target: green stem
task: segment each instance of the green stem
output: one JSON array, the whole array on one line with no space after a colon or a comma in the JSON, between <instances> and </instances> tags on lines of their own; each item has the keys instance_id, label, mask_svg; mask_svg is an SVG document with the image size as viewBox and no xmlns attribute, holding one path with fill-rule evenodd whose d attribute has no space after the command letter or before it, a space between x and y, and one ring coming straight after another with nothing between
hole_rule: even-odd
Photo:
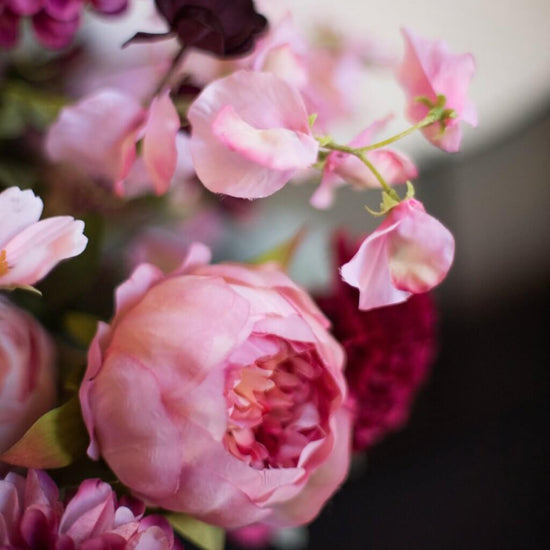
<instances>
[{"instance_id":1,"label":"green stem","mask_svg":"<svg viewBox=\"0 0 550 550\"><path fill-rule=\"evenodd\" d=\"M334 151L338 151L350 154L356 157L363 162L377 179L385 193L387 193L392 198L399 202L399 197L393 188L391 188L377 169L367 158L362 149L358 149L332 142L329 142L323 145L324 148Z\"/></svg>"}]
</instances>

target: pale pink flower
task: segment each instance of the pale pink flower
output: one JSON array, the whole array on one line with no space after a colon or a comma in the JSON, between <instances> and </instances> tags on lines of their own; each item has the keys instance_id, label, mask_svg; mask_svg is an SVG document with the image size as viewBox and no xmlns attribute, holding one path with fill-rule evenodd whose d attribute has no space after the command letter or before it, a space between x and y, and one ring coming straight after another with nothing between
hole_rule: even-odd
<instances>
[{"instance_id":1,"label":"pale pink flower","mask_svg":"<svg viewBox=\"0 0 550 550\"><path fill-rule=\"evenodd\" d=\"M34 195L31 190L22 190L16 187L11 187L0 193L0 287L8 288L33 285L47 275L60 261L80 254L86 248L87 238L83 235L84 223L69 216L58 216L38 221L42 212L43 206L42 200Z\"/></svg>"},{"instance_id":2,"label":"pale pink flower","mask_svg":"<svg viewBox=\"0 0 550 550\"><path fill-rule=\"evenodd\" d=\"M4 298L0 297L0 453L5 451L18 440L40 416L54 406L56 397L56 377L53 348L50 338L36 320Z\"/></svg>"},{"instance_id":3,"label":"pale pink flower","mask_svg":"<svg viewBox=\"0 0 550 550\"><path fill-rule=\"evenodd\" d=\"M477 126L477 113L475 107L467 97L467 90L475 72L475 60L471 54L454 54L449 51L446 42L425 39L418 36L409 29L402 29L405 42L405 55L398 72L398 78L407 96L407 117L413 124L420 121L428 115L429 107L415 99L423 96L435 104L439 95L444 95L446 99L445 107L454 110L456 117L432 124L422 130L427 139L436 146L448 152L455 152L459 150L462 136L461 120L473 126Z\"/></svg>"},{"instance_id":4,"label":"pale pink flower","mask_svg":"<svg viewBox=\"0 0 550 550\"><path fill-rule=\"evenodd\" d=\"M241 198L261 198L272 194L284 186L298 170L309 168L317 160L318 144L311 134L306 108L300 94L285 81L272 74L256 72L239 71L229 76L215 81L205 88L189 109L188 117L192 125L191 152L198 177L209 190Z\"/></svg>"},{"instance_id":5,"label":"pale pink flower","mask_svg":"<svg viewBox=\"0 0 550 550\"><path fill-rule=\"evenodd\" d=\"M52 160L69 162L79 167L93 177L102 179L112 185L119 196L133 196L143 191L141 180L145 179L156 194L164 194L169 188L178 163L177 136L180 125L179 116L167 92L155 97L147 110L133 97L117 90L104 89L81 100L77 104L64 108L48 132L45 145L47 153ZM136 145L141 140L142 154L136 158ZM142 175L137 175L134 166L136 162ZM132 178L126 182L133 168Z\"/></svg>"},{"instance_id":6,"label":"pale pink flower","mask_svg":"<svg viewBox=\"0 0 550 550\"><path fill-rule=\"evenodd\" d=\"M65 505L59 499L59 491L53 480L43 471L29 470L25 478L11 471L0 482L0 543L4 549L15 549L70 550L74 549L85 550L172 550L181 549L167 520L161 516L144 516L145 507L142 502L125 497L118 500L110 485L98 479L89 479L82 482L76 493Z\"/></svg>"},{"instance_id":7,"label":"pale pink flower","mask_svg":"<svg viewBox=\"0 0 550 550\"><path fill-rule=\"evenodd\" d=\"M406 199L392 209L380 226L364 240L354 257L340 268L343 280L360 291L359 309L366 310L403 302L413 294L423 293L433 288L444 279L452 263L454 255L454 240L452 234L437 220L426 213L422 204L414 199Z\"/></svg>"},{"instance_id":8,"label":"pale pink flower","mask_svg":"<svg viewBox=\"0 0 550 550\"><path fill-rule=\"evenodd\" d=\"M342 482L348 470L350 447L350 413L343 405L346 392L343 370L344 355L340 346L327 332L328 323L308 295L272 264L256 267L233 264L208 265L210 251L201 245L194 245L181 267L167 276L150 264L142 264L116 292L116 313L110 326L101 322L89 352L87 371L80 389L82 412L92 440L88 452L93 459L102 456L119 478L138 497L155 506L187 513L211 523L233 529L256 522L286 526L309 522Z\"/></svg>"},{"instance_id":9,"label":"pale pink flower","mask_svg":"<svg viewBox=\"0 0 550 550\"><path fill-rule=\"evenodd\" d=\"M379 188L380 184L370 169L356 156L343 152L333 151L328 156L325 163L321 183L312 197L310 202L314 206L321 209L328 208L333 202L335 188L339 187L347 183L358 189L373 188ZM390 148L381 148L366 153L366 157L377 169L388 184L399 184L415 178L418 173L416 166L408 156ZM369 145L377 133L384 128L391 116L375 122L354 138L348 145L354 148L359 148Z\"/></svg>"}]
</instances>

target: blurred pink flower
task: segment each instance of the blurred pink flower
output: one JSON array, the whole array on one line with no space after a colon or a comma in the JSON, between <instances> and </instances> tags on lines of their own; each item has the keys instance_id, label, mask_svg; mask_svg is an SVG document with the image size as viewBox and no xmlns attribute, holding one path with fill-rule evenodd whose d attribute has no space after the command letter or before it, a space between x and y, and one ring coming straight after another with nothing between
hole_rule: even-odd
<instances>
[{"instance_id":1,"label":"blurred pink flower","mask_svg":"<svg viewBox=\"0 0 550 550\"><path fill-rule=\"evenodd\" d=\"M201 519L230 529L258 522L284 526L301 524L312 520L343 480L348 470L350 447L350 413L343 405L346 389L343 373L344 357L340 345L327 333L328 323L308 295L272 264L255 267L233 264L208 265L210 251L202 245L194 245L180 268L167 276L150 264L142 264L116 292L116 313L110 326L101 322L90 349L87 370L80 391L83 415L91 437L88 453L93 459L102 456L123 483L150 504L196 516Z\"/></svg>"},{"instance_id":2,"label":"blurred pink flower","mask_svg":"<svg viewBox=\"0 0 550 550\"><path fill-rule=\"evenodd\" d=\"M454 240L452 234L437 220L426 213L422 204L414 199L407 199L392 208L380 226L364 240L354 257L340 268L343 280L360 291L359 309L366 310L398 303L405 301L413 294L424 293L431 289L443 280L451 266L454 255Z\"/></svg>"},{"instance_id":3,"label":"blurred pink flower","mask_svg":"<svg viewBox=\"0 0 550 550\"><path fill-rule=\"evenodd\" d=\"M0 296L0 454L6 450L19 439L38 418L54 406L56 397L56 376L52 343L44 329L28 314Z\"/></svg>"},{"instance_id":4,"label":"blurred pink flower","mask_svg":"<svg viewBox=\"0 0 550 550\"><path fill-rule=\"evenodd\" d=\"M380 184L372 172L359 158L347 153L335 151L329 154L326 160L321 183L311 198L311 204L316 207L322 209L330 207L333 201L335 188L339 187L347 183L359 189L372 188L379 188ZM389 148L382 148L365 153L368 160L372 162L388 184L399 184L415 178L418 174L417 168L409 157L399 152ZM354 138L348 145L354 148L360 148L370 144L375 136L387 123L391 116L375 122Z\"/></svg>"},{"instance_id":5,"label":"blurred pink flower","mask_svg":"<svg viewBox=\"0 0 550 550\"><path fill-rule=\"evenodd\" d=\"M11 187L0 193L0 287L8 288L33 285L47 275L56 264L63 260L80 254L86 248L87 238L83 235L84 223L69 216L58 216L38 221L42 212L43 204L41 199L35 196L31 190L22 190L16 187Z\"/></svg>"},{"instance_id":6,"label":"blurred pink flower","mask_svg":"<svg viewBox=\"0 0 550 550\"><path fill-rule=\"evenodd\" d=\"M26 477L9 472L0 483L0 543L4 549L30 550L39 548L43 550L130 550L175 550L181 547L166 519L160 516L144 516L145 506L141 502L124 497L118 501L109 484L97 479L90 479L82 482L75 495L64 505L59 499L59 491L52 479L43 471L29 470Z\"/></svg>"},{"instance_id":7,"label":"blurred pink flower","mask_svg":"<svg viewBox=\"0 0 550 550\"><path fill-rule=\"evenodd\" d=\"M170 186L178 163L178 131L180 127L179 116L167 92L154 98L148 110L144 109L136 99L119 91L106 89L84 98L74 105L64 108L48 132L45 145L47 153L52 160L69 162L78 166L93 177L102 178L114 186L115 192L120 196L133 196L144 192L145 182L158 194L164 194ZM140 140L142 145L141 155L136 159L136 144Z\"/></svg>"},{"instance_id":8,"label":"blurred pink flower","mask_svg":"<svg viewBox=\"0 0 550 550\"><path fill-rule=\"evenodd\" d=\"M20 22L22 17L30 17L33 30L39 42L48 49L60 49L70 45L80 25L81 16L86 5L92 5L95 10L105 15L113 15L121 13L127 8L128 0L23 0L2 0L0 7L0 46L8 48L13 47L18 43Z\"/></svg>"},{"instance_id":9,"label":"blurred pink flower","mask_svg":"<svg viewBox=\"0 0 550 550\"><path fill-rule=\"evenodd\" d=\"M442 123L437 122L423 129L423 133L430 142L448 152L455 152L459 150L462 136L461 120L473 126L477 126L477 113L475 107L467 97L467 90L475 71L475 60L471 54L450 54L446 42L428 40L418 36L409 29L402 29L405 42L405 55L398 72L398 78L407 96L407 116L412 123L420 122L428 114L429 106L415 100L419 97L427 98L435 105L438 95L444 95L446 99L446 107L455 111L457 117L445 119Z\"/></svg>"},{"instance_id":10,"label":"blurred pink flower","mask_svg":"<svg viewBox=\"0 0 550 550\"><path fill-rule=\"evenodd\" d=\"M209 190L236 197L252 199L269 196L284 186L298 170L310 167L317 160L318 144L311 134L306 108L299 93L285 81L272 74L256 72L239 71L231 75L213 82L205 88L189 109L188 116L192 126L191 152L198 177Z\"/></svg>"}]
</instances>

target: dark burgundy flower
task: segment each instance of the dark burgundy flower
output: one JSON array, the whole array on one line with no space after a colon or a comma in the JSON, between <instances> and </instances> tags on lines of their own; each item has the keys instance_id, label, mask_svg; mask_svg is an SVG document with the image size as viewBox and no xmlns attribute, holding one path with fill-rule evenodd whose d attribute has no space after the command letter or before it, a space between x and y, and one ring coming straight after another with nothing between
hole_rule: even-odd
<instances>
[{"instance_id":1,"label":"dark burgundy flower","mask_svg":"<svg viewBox=\"0 0 550 550\"><path fill-rule=\"evenodd\" d=\"M361 451L373 445L389 432L399 429L408 421L410 409L419 388L426 378L434 357L436 338L435 326L436 321L434 304L429 294L414 295L406 302L365 312L357 309L358 291L343 282L335 268L335 279L330 294L318 298L317 302L333 324L333 333L345 348L348 356L346 375L349 387L350 403L355 411L354 438L354 450ZM335 237L336 266L340 266L351 258L357 247L341 234Z\"/></svg>"},{"instance_id":2,"label":"dark burgundy flower","mask_svg":"<svg viewBox=\"0 0 550 550\"><path fill-rule=\"evenodd\" d=\"M257 35L263 31L267 24L266 18L255 11L253 0L155 0L158 10L168 23L172 34L176 34L182 44L194 47L214 54L221 57L235 56L244 54L251 50Z\"/></svg>"}]
</instances>

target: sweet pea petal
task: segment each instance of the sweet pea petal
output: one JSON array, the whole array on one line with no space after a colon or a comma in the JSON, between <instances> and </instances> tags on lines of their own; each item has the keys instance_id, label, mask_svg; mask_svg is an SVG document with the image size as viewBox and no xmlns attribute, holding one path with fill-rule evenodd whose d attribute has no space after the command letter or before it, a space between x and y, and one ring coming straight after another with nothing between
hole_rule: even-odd
<instances>
[{"instance_id":1,"label":"sweet pea petal","mask_svg":"<svg viewBox=\"0 0 550 550\"><path fill-rule=\"evenodd\" d=\"M163 95L154 98L151 104L144 132L143 145L143 159L157 195L165 193L169 189L176 167L177 160L176 135L180 127L180 119L167 91Z\"/></svg>"},{"instance_id":2,"label":"sweet pea petal","mask_svg":"<svg viewBox=\"0 0 550 550\"><path fill-rule=\"evenodd\" d=\"M42 220L26 228L12 239L5 245L6 257L9 268L6 274L0 277L0 285L32 285L44 277L56 264L65 259L78 255L86 248L87 238L83 235L84 223L69 216L60 216Z\"/></svg>"},{"instance_id":3,"label":"sweet pea petal","mask_svg":"<svg viewBox=\"0 0 550 550\"><path fill-rule=\"evenodd\" d=\"M220 111L213 124L213 134L230 149L239 153L245 158L268 168L282 171L309 168L317 159L318 143L311 136L283 128L257 129L248 124L239 116L231 105L227 105Z\"/></svg>"},{"instance_id":4,"label":"sweet pea petal","mask_svg":"<svg viewBox=\"0 0 550 550\"><path fill-rule=\"evenodd\" d=\"M454 240L450 231L437 220L425 212L421 204L413 199L402 203L401 208L406 210L397 226L388 239L389 267L393 284L399 289L414 293L422 293L431 289L444 279L452 263L454 255Z\"/></svg>"},{"instance_id":5,"label":"sweet pea petal","mask_svg":"<svg viewBox=\"0 0 550 550\"><path fill-rule=\"evenodd\" d=\"M60 20L56 19L43 10L33 16L31 21L34 32L39 42L47 48L52 49L62 49L70 44L80 24L80 14L76 15L73 19L67 20Z\"/></svg>"},{"instance_id":6,"label":"sweet pea petal","mask_svg":"<svg viewBox=\"0 0 550 550\"><path fill-rule=\"evenodd\" d=\"M12 238L25 228L30 225L38 221L42 212L43 206L42 200L34 195L33 191L29 190L22 190L17 187L11 187L0 193L0 249Z\"/></svg>"}]
</instances>

